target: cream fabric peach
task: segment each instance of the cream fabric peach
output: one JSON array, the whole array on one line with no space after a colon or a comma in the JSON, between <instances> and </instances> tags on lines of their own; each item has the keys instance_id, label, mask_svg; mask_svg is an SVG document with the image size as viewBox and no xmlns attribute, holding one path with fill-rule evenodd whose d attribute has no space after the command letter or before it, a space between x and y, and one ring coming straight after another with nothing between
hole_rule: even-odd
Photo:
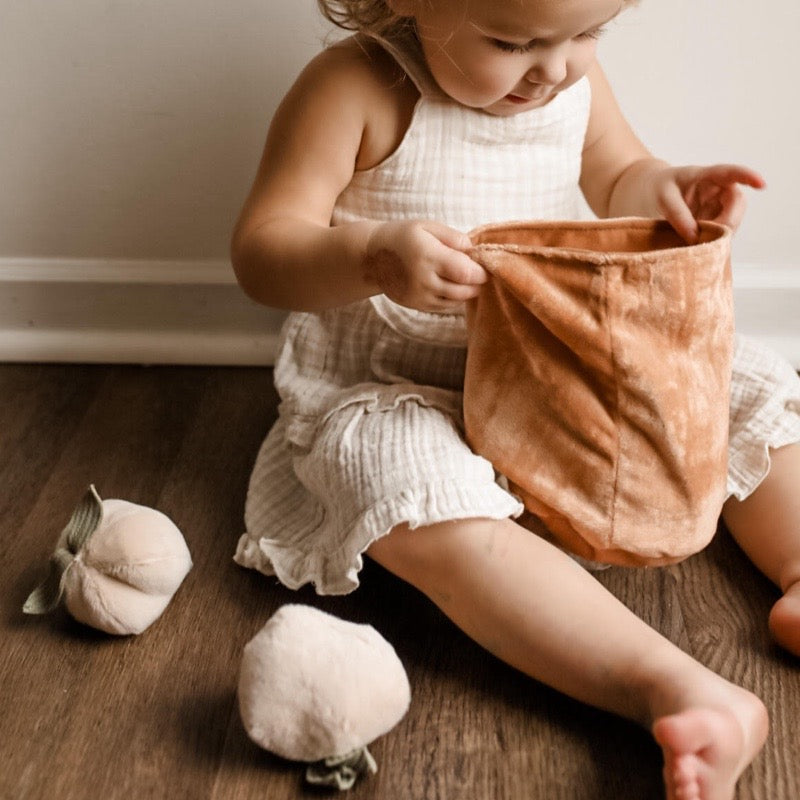
<instances>
[{"instance_id":1,"label":"cream fabric peach","mask_svg":"<svg viewBox=\"0 0 800 800\"><path fill-rule=\"evenodd\" d=\"M307 605L288 604L279 609L245 647L241 665L238 688L240 714L246 731L255 743L287 759L312 762L305 779L313 784L348 790L360 777L378 769L366 746L394 727L407 712L410 701L410 687L406 673L393 647L370 625L351 623Z\"/></svg>"},{"instance_id":2,"label":"cream fabric peach","mask_svg":"<svg viewBox=\"0 0 800 800\"><path fill-rule=\"evenodd\" d=\"M94 486L90 486L62 532L55 551L51 557L49 573L43 584L33 591L23 607L24 613L41 614L54 610L63 599L66 608L76 620L111 634L121 635L140 634L160 617L192 566L191 556L182 533L168 517L158 510L119 499L101 500Z\"/></svg>"},{"instance_id":3,"label":"cream fabric peach","mask_svg":"<svg viewBox=\"0 0 800 800\"><path fill-rule=\"evenodd\" d=\"M472 255L492 276L467 313L469 338L464 397L465 425L469 444L509 479L510 487L543 522L559 545L583 558L624 565L673 563L703 548L714 535L726 487L729 390L733 344L733 319L728 228L701 222L699 244L687 246L666 222L639 218L587 222L536 222L486 226L472 232Z\"/></svg>"}]
</instances>

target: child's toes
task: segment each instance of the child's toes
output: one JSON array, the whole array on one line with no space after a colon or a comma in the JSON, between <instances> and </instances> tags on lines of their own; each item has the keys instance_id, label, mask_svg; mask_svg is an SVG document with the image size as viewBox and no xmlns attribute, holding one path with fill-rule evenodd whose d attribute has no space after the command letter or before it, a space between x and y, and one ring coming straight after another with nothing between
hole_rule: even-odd
<instances>
[{"instance_id":1,"label":"child's toes","mask_svg":"<svg viewBox=\"0 0 800 800\"><path fill-rule=\"evenodd\" d=\"M800 581L791 586L783 596L775 603L770 614L769 621L770 631L777 642L791 653L800 656Z\"/></svg>"}]
</instances>

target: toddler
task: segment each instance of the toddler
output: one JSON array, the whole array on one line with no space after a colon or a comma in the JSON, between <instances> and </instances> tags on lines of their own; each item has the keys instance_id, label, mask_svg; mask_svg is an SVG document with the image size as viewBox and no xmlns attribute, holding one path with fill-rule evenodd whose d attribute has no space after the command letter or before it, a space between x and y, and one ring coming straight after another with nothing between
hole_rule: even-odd
<instances>
[{"instance_id":1,"label":"toddler","mask_svg":"<svg viewBox=\"0 0 800 800\"><path fill-rule=\"evenodd\" d=\"M257 302L292 310L283 329L274 378L283 403L254 467L236 561L276 576L290 589L312 582L320 594L346 593L357 587L363 552L423 592L472 638L513 666L577 699L636 720L652 731L664 754L668 800L732 800L738 777L759 751L767 734L767 714L759 698L713 673L639 620L566 554L513 520L523 510L486 462L464 444L461 397L465 358L464 302L476 296L488 276L469 256L468 229L508 219L568 219L580 215L580 193L599 217L665 217L687 242L694 242L700 218L737 228L745 209L740 185L762 188L759 175L742 166L673 167L652 157L623 118L595 55L596 41L628 0L318 0L326 17L355 34L314 57L285 97L272 122L260 168L233 235L232 257L239 283ZM739 337L734 355L728 491L722 516L745 553L784 592L770 614L769 627L782 646L800 655L800 380L786 362L755 343Z\"/></svg>"}]
</instances>

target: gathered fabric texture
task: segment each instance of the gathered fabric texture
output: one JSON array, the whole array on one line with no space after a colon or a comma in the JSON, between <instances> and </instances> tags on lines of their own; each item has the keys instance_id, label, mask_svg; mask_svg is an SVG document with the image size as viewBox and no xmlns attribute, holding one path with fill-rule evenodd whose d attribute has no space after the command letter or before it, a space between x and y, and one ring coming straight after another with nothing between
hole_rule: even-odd
<instances>
[{"instance_id":1,"label":"gathered fabric texture","mask_svg":"<svg viewBox=\"0 0 800 800\"><path fill-rule=\"evenodd\" d=\"M559 546L585 559L623 565L655 565L676 562L702 549L713 537L726 493L730 385L734 335L729 229L718 224L701 222L699 243L687 246L667 222L637 218L581 222L526 222L485 226L473 231L471 257L485 267L492 279L467 309L468 346L464 392L464 419L468 445L509 479L510 490L521 498L527 510L542 520Z\"/></svg>"}]
</instances>

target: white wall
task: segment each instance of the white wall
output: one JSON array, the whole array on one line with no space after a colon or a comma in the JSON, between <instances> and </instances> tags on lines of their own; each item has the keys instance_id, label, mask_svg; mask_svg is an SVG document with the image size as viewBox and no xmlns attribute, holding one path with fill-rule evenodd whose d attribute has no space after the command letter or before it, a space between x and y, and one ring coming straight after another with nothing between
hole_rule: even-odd
<instances>
[{"instance_id":1,"label":"white wall","mask_svg":"<svg viewBox=\"0 0 800 800\"><path fill-rule=\"evenodd\" d=\"M0 16L0 150L0 255L87 258L201 259L226 257L230 228L252 175L271 113L300 66L320 47L315 3L278 0L64 0L3 0Z\"/></svg>"},{"instance_id":2,"label":"white wall","mask_svg":"<svg viewBox=\"0 0 800 800\"><path fill-rule=\"evenodd\" d=\"M735 258L741 263L798 266L797 216L800 179L800 107L796 80L800 73L800 4L795 0L770 0L767 6L728 0L642 0L640 5L626 11L610 26L600 54L625 113L647 145L663 158L678 163L741 162L762 172L769 187L762 193L751 193L748 213L735 241Z\"/></svg>"},{"instance_id":3,"label":"white wall","mask_svg":"<svg viewBox=\"0 0 800 800\"><path fill-rule=\"evenodd\" d=\"M318 48L326 30L311 0L62 0L2 0L0 22L0 358L262 363L270 358L280 314L253 307L232 285L227 259L229 233L256 166L270 116L295 74ZM771 338L800 364L800 280L794 240L800 128L793 77L800 74L799 8L796 0L773 0L769 14L757 14L752 4L718 0L646 0L613 22L600 50L623 107L646 143L662 156L679 162L741 161L764 171L770 189L751 198L750 211L734 247L741 325Z\"/></svg>"}]
</instances>

